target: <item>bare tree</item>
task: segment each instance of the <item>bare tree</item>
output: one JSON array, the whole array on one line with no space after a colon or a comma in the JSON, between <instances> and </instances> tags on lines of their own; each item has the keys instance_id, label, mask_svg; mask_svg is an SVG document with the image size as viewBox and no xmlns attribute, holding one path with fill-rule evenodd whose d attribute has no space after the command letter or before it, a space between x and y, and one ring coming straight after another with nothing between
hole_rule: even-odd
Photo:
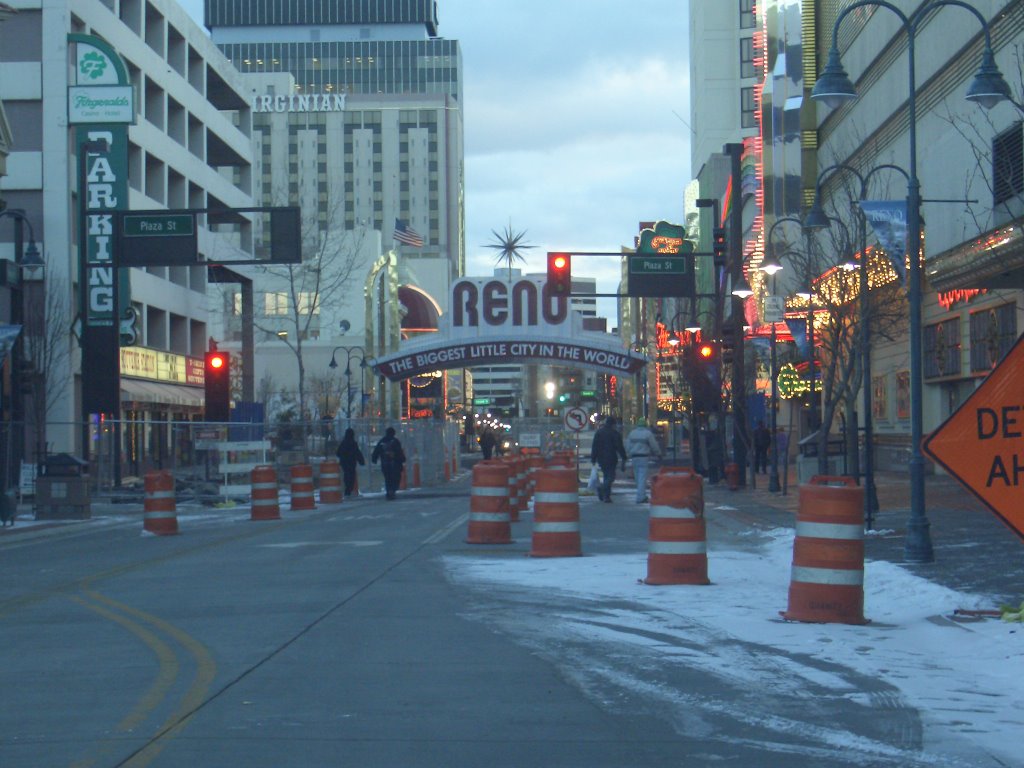
<instances>
[{"instance_id":1,"label":"bare tree","mask_svg":"<svg viewBox=\"0 0 1024 768\"><path fill-rule=\"evenodd\" d=\"M367 235L366 228L345 230L342 210L336 204L326 216L319 209L303 210L301 226L302 262L293 264L270 264L253 268L257 275L254 281L259 285L264 297L263 312L254 312L253 326L256 330L269 335L276 335L294 355L297 368L297 420L306 421L309 414L307 399L310 393L306 382L305 341L319 336L321 308L334 310L345 305L350 296L363 294L352 290L353 285L361 286L365 277L362 257ZM225 295L225 306L232 306Z\"/></svg>"},{"instance_id":2,"label":"bare tree","mask_svg":"<svg viewBox=\"0 0 1024 768\"><path fill-rule=\"evenodd\" d=\"M31 388L31 398L26 412L36 447L36 461L43 462L46 452L45 445L46 425L50 413L67 390L70 353L70 344L67 331L71 324L70 308L66 300L67 292L66 280L49 275L45 282L40 284L42 295L40 300L26 300L24 308L25 329L24 344L24 356L28 365Z\"/></svg>"}]
</instances>

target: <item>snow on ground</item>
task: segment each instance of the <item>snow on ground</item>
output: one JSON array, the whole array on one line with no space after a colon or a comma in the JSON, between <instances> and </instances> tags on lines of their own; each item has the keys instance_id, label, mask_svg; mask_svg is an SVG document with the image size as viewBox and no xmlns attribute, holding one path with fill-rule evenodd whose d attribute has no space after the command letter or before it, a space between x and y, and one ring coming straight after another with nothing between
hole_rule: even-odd
<instances>
[{"instance_id":1,"label":"snow on ground","mask_svg":"<svg viewBox=\"0 0 1024 768\"><path fill-rule=\"evenodd\" d=\"M925 729L924 744L932 755L943 755L943 743L957 743L968 763L938 761L933 764L1022 765L1018 740L1024 730L1024 693L1019 685L1024 667L1024 627L994 618L962 623L952 619L955 609L995 608L989 597L961 593L933 584L888 561L865 563L865 625L796 623L782 620L778 611L786 609L793 547L792 528L755 533L740 551L714 549L708 554L711 586L648 586L639 581L646 576L646 555L609 555L540 559L511 555L450 555L443 561L452 581L482 591L502 589L527 596L522 601L548 615L520 621L547 636L546 644L575 648L583 637L608 652L650 661L652 649L665 660L709 672L728 690L733 685L777 691L790 687L831 691L854 698L864 695L850 679L877 681L905 706L919 711ZM776 734L790 727L813 731L811 739L833 749L842 749L844 737L851 747L891 759L886 739L863 739L855 730L832 729L829 724L779 721ZM616 686L633 686L636 694L651 696L651 679L618 667ZM759 715L737 709L728 716L741 720ZM694 708L693 700L675 703L680 711ZM770 651L771 661L760 658L762 648ZM975 751L991 761L975 763ZM575 606L595 607L588 616ZM760 716L772 718L771 705ZM603 664L597 659L573 664Z\"/></svg>"}]
</instances>

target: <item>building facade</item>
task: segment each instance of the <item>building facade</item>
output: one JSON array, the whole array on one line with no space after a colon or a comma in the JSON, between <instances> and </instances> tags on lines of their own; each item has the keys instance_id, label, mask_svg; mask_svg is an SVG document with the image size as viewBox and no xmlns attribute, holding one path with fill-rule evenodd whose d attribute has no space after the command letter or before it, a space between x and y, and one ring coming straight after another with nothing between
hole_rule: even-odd
<instances>
[{"instance_id":1,"label":"building facade","mask_svg":"<svg viewBox=\"0 0 1024 768\"><path fill-rule=\"evenodd\" d=\"M422 317L446 311L452 279L464 273L464 193L461 53L457 41L439 38L435 2L341 3L310 6L283 2L262 3L207 0L204 19L214 42L250 82L254 131L254 195L266 205L299 205L304 213L304 259L349 275L330 296L323 294L309 307L316 315L303 340L309 370L326 375L333 348L361 346L369 359L394 347L401 336L423 332ZM280 317L296 310L280 305L281 283L262 279L263 296L256 296L257 325L272 343ZM273 369L284 388L295 386L294 376L283 379L290 350L268 343L256 361L257 375ZM381 379L371 408L375 412L397 417L396 393ZM380 251L357 257L355 266L342 264L359 242L375 239ZM400 329L380 321L380 298L398 306ZM337 242L338 259L317 255Z\"/></svg>"},{"instance_id":2,"label":"building facade","mask_svg":"<svg viewBox=\"0 0 1024 768\"><path fill-rule=\"evenodd\" d=\"M923 433L936 429L972 392L1020 335L1024 325L1024 244L1019 234L1024 202L1021 107L1006 101L987 111L964 98L981 61L984 38L981 24L966 9L950 6L933 11L917 25L915 37L917 170L923 203L922 274ZM839 47L844 65L858 92L858 99L837 109L817 106L816 154L818 172L837 163L849 165L867 178L867 199L899 200L905 197L910 145L908 102L908 37L895 14L878 7L847 16L839 28ZM871 342L871 387L877 466L904 467L910 452L910 371L908 327L901 323L892 342L874 336ZM1022 90L1019 63L1020 42L1024 33L1024 3L1019 0L973 0L970 4L988 24L995 60L1019 103ZM813 47L818 73L826 60L834 26L844 2L803 3L805 13L813 11L817 39L803 43ZM847 172L827 176L821 194L827 211L847 211L860 190ZM895 255L869 226L867 256L872 279L900 279L889 266ZM903 4L908 15L923 4ZM888 163L903 170L874 170Z\"/></svg>"},{"instance_id":3,"label":"building facade","mask_svg":"<svg viewBox=\"0 0 1024 768\"><path fill-rule=\"evenodd\" d=\"M53 351L45 371L38 371L45 398L45 436L38 439L52 451L82 455L86 451L82 399L83 380L92 374L78 341L81 316L79 242L80 170L77 127L69 127L68 89L74 72L72 35L95 39L112 48L123 64L135 98L135 122L128 126L126 150L127 197L116 202L119 209L169 209L252 206L250 98L240 76L207 37L176 3L157 0L73 0L57 4L17 0L9 4L18 11L0 26L0 98L4 102L12 136L6 176L0 178L0 195L10 208L24 210L42 254L46 337L32 340ZM135 345L120 349L121 414L137 424L124 434L120 452L130 472L142 472L173 448L169 422L196 418L203 405L202 356L208 344L207 266L193 265L121 269L129 287L130 305L137 315ZM197 249L208 252L223 238L200 219ZM9 230L0 227L0 257L15 259Z\"/></svg>"}]
</instances>

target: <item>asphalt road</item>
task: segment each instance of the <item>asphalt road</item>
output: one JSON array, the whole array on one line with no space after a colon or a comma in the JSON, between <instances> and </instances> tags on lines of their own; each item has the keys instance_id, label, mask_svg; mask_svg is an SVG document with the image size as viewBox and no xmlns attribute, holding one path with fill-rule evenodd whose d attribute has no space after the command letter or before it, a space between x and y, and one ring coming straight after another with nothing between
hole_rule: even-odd
<instances>
[{"instance_id":1,"label":"asphalt road","mask_svg":"<svg viewBox=\"0 0 1024 768\"><path fill-rule=\"evenodd\" d=\"M464 549L468 493L453 496L406 495L397 501L356 501L311 512L285 512L283 521L253 522L227 510L219 518L179 516L179 536L143 536L139 519L115 526L86 525L32 538L5 537L0 549L5 585L0 611L3 660L0 664L0 765L9 768L56 766L275 766L677 765L685 747L668 724L642 715L627 717L601 709L559 674L550 662L493 630L487 623L464 618L460 594L447 581L437 558L441 552Z\"/></svg>"},{"instance_id":2,"label":"asphalt road","mask_svg":"<svg viewBox=\"0 0 1024 768\"><path fill-rule=\"evenodd\" d=\"M682 616L680 632L649 637L650 653L628 658L611 644L581 640L568 646L551 627L565 619L618 632L616 606L452 582L443 562L460 556L525 557L530 547L530 517L513 525L513 545L467 545L468 477L439 490L399 494L399 500L364 499L298 513L284 508L282 521L250 522L247 509L179 511L179 536L143 535L140 515L0 537L3 596L0 600L0 765L4 768L177 768L367 766L378 768L709 766L918 766L900 756L878 763L838 749L822 752L812 735L836 723L911 756L923 745L920 717L880 682L832 665L821 674L838 676L865 695L856 699L823 690L770 695L738 683L733 690L698 665L678 664L700 645L730 641L701 635L700 625ZM588 532L586 554L647 552L647 510L623 500L612 505L581 501ZM693 693L694 709L681 720L642 694L646 687ZM792 661L735 643L731 651L784 671ZM738 702L744 718L695 704L701 700ZM807 733L777 733L774 717L807 723ZM641 681L622 688L615 680Z\"/></svg>"}]
</instances>

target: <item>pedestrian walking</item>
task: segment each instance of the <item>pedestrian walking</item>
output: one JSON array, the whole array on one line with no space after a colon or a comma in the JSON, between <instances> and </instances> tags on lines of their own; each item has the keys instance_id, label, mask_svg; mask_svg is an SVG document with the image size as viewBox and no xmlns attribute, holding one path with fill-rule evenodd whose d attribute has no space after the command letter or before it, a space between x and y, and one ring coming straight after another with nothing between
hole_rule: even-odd
<instances>
[{"instance_id":1,"label":"pedestrian walking","mask_svg":"<svg viewBox=\"0 0 1024 768\"><path fill-rule=\"evenodd\" d=\"M389 501L395 499L401 477L402 469L406 459L401 443L395 435L394 427L388 427L383 438L377 443L371 455L371 460L375 465L379 460L384 478L386 497Z\"/></svg>"},{"instance_id":2,"label":"pedestrian walking","mask_svg":"<svg viewBox=\"0 0 1024 768\"><path fill-rule=\"evenodd\" d=\"M755 454L754 463L754 469L755 473L766 473L767 471L769 449L772 441L772 436L770 430L765 426L764 422L759 420L756 424L753 436L753 445Z\"/></svg>"},{"instance_id":3,"label":"pedestrian walking","mask_svg":"<svg viewBox=\"0 0 1024 768\"><path fill-rule=\"evenodd\" d=\"M365 459L356 441L354 429L347 428L343 437L337 448L336 453L343 474L344 494L346 498L352 495L356 484L356 469L357 465L365 466Z\"/></svg>"},{"instance_id":4,"label":"pedestrian walking","mask_svg":"<svg viewBox=\"0 0 1024 768\"><path fill-rule=\"evenodd\" d=\"M488 460L492 458L492 454L494 450L496 442L495 436L492 430L488 428L484 430L479 439L479 443L482 451L484 460Z\"/></svg>"},{"instance_id":5,"label":"pedestrian walking","mask_svg":"<svg viewBox=\"0 0 1024 768\"><path fill-rule=\"evenodd\" d=\"M601 467L602 481L598 488L598 500L611 503L611 489L615 478L618 459L621 458L623 470L627 459L621 435L616 429L616 418L608 416L600 428L594 434L591 453L591 461Z\"/></svg>"},{"instance_id":6,"label":"pedestrian walking","mask_svg":"<svg viewBox=\"0 0 1024 768\"><path fill-rule=\"evenodd\" d=\"M652 430L648 428L646 419L640 418L625 440L626 452L633 464L634 478L636 482L636 504L648 502L647 489L647 482L652 457L660 458L661 454L660 447Z\"/></svg>"}]
</instances>

